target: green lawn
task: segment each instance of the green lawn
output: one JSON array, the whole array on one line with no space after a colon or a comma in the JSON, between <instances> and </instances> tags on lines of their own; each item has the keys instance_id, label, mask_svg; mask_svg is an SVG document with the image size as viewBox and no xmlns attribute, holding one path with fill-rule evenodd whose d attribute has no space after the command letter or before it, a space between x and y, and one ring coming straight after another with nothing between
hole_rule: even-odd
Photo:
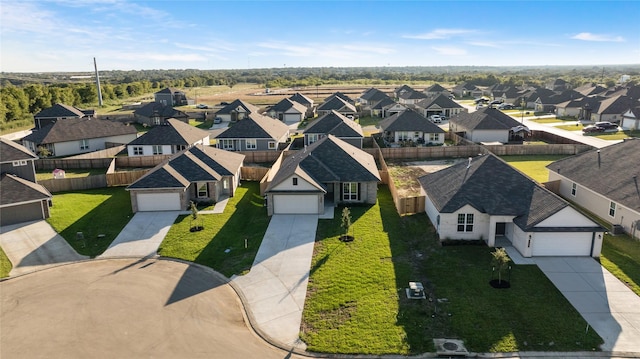
<instances>
[{"instance_id":1,"label":"green lawn","mask_svg":"<svg viewBox=\"0 0 640 359\"><path fill-rule=\"evenodd\" d=\"M339 241L341 219L339 215L333 220L320 220L310 275L308 292L303 314L302 337L311 351L338 353L389 354L415 354L434 351L432 337L462 338L471 351L481 352L520 351L570 351L595 349L603 341L591 330L585 335L586 323L536 266L513 266L511 277L512 288L504 290L493 289L488 283L491 278L491 249L485 246L440 246L426 215L399 216L395 210L388 188L380 186L377 205L352 207L354 242L344 243ZM405 289L410 281L421 281L432 301L406 300ZM446 298L446 303L438 303L437 298Z\"/></svg>"},{"instance_id":2,"label":"green lawn","mask_svg":"<svg viewBox=\"0 0 640 359\"><path fill-rule=\"evenodd\" d=\"M3 278L8 277L10 272L12 268L12 264L6 255L2 248L0 248L0 278Z\"/></svg>"},{"instance_id":3,"label":"green lawn","mask_svg":"<svg viewBox=\"0 0 640 359\"><path fill-rule=\"evenodd\" d=\"M129 221L132 215L129 193L122 187L110 187L90 190L56 193L53 197L53 206L51 210L51 216L47 220L58 233L62 235L78 253L94 257L104 252L111 243ZM78 240L76 236L77 232L83 232L85 240ZM104 238L98 238L98 234L105 234Z\"/></svg>"},{"instance_id":4,"label":"green lawn","mask_svg":"<svg viewBox=\"0 0 640 359\"><path fill-rule=\"evenodd\" d=\"M556 123L562 121L562 120L555 118L538 118L530 120L533 121L537 123Z\"/></svg>"},{"instance_id":5,"label":"green lawn","mask_svg":"<svg viewBox=\"0 0 640 359\"><path fill-rule=\"evenodd\" d=\"M546 167L548 164L566 157L565 155L517 155L513 156L501 156L502 159L514 167L540 183L548 181L548 171Z\"/></svg>"},{"instance_id":6,"label":"green lawn","mask_svg":"<svg viewBox=\"0 0 640 359\"><path fill-rule=\"evenodd\" d=\"M626 130L628 131L619 131L615 133L599 133L593 136L596 137L606 140L621 140L630 137L640 137L640 131L633 131Z\"/></svg>"},{"instance_id":7,"label":"green lawn","mask_svg":"<svg viewBox=\"0 0 640 359\"><path fill-rule=\"evenodd\" d=\"M95 169L65 169L65 178L71 178L86 177L92 175L101 175L107 172L107 168L101 168ZM36 174L36 179L37 181L53 179L53 175L51 170L38 170Z\"/></svg>"},{"instance_id":8,"label":"green lawn","mask_svg":"<svg viewBox=\"0 0 640 359\"><path fill-rule=\"evenodd\" d=\"M208 130L213 124L213 120L209 120L203 121L199 119L190 119L189 122L189 124L193 126L204 130Z\"/></svg>"},{"instance_id":9,"label":"green lawn","mask_svg":"<svg viewBox=\"0 0 640 359\"><path fill-rule=\"evenodd\" d=\"M188 215L179 216L160 246L158 253L163 256L177 258L205 265L210 267L229 277L234 274L242 274L249 271L270 221L263 206L263 198L259 195L259 182L242 182L242 186L237 188L235 195L230 199L223 214L200 214L204 230L197 232L190 232L192 217ZM247 239L248 248L244 248L244 240ZM228 248L230 252L225 253Z\"/></svg>"},{"instance_id":10,"label":"green lawn","mask_svg":"<svg viewBox=\"0 0 640 359\"><path fill-rule=\"evenodd\" d=\"M358 123L363 127L365 126L376 125L382 120L380 117L368 116L363 116L365 117L361 117L358 119Z\"/></svg>"},{"instance_id":11,"label":"green lawn","mask_svg":"<svg viewBox=\"0 0 640 359\"><path fill-rule=\"evenodd\" d=\"M578 131L583 129L584 127L585 126L579 123L575 123L577 124L553 126L559 129L561 129L569 131Z\"/></svg>"},{"instance_id":12,"label":"green lawn","mask_svg":"<svg viewBox=\"0 0 640 359\"><path fill-rule=\"evenodd\" d=\"M615 276L623 282L627 284L636 294L640 296L640 244L627 235L619 235L613 236L609 234L605 234L600 260L601 264Z\"/></svg>"}]
</instances>

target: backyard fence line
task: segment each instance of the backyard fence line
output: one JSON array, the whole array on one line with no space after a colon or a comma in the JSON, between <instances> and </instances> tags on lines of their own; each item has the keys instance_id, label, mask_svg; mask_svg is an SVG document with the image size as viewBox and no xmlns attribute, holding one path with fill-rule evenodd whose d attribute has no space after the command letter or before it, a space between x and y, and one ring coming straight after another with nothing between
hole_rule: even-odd
<instances>
[{"instance_id":1,"label":"backyard fence line","mask_svg":"<svg viewBox=\"0 0 640 359\"><path fill-rule=\"evenodd\" d=\"M94 175L85 177L71 178L41 180L37 183L43 186L52 193L67 191L75 191L107 187L107 182L106 173L101 175Z\"/></svg>"},{"instance_id":2,"label":"backyard fence line","mask_svg":"<svg viewBox=\"0 0 640 359\"><path fill-rule=\"evenodd\" d=\"M241 180L257 181L261 181L271 168L261 167L242 166L241 169Z\"/></svg>"}]
</instances>

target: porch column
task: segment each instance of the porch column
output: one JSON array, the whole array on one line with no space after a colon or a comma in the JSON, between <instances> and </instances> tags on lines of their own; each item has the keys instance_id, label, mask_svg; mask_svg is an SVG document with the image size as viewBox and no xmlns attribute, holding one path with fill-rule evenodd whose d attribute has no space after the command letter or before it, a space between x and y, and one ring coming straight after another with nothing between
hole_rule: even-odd
<instances>
[{"instance_id":1,"label":"porch column","mask_svg":"<svg viewBox=\"0 0 640 359\"><path fill-rule=\"evenodd\" d=\"M496 225L496 218L492 216L490 216L489 231L489 236L487 242L488 247L495 247L495 235L496 229L495 231Z\"/></svg>"}]
</instances>

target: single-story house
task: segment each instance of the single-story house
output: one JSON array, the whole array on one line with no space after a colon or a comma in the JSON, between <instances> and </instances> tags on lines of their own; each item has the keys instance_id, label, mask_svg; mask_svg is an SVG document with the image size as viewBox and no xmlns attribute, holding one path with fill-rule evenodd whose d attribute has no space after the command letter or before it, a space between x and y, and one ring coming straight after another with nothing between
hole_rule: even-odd
<instances>
[{"instance_id":1,"label":"single-story house","mask_svg":"<svg viewBox=\"0 0 640 359\"><path fill-rule=\"evenodd\" d=\"M34 115L34 127L39 129L59 120L78 118L86 118L95 117L95 110L84 110L71 106L60 103L57 103L52 106L41 111Z\"/></svg>"},{"instance_id":2,"label":"single-story house","mask_svg":"<svg viewBox=\"0 0 640 359\"><path fill-rule=\"evenodd\" d=\"M270 107L266 112L268 116L281 121L287 124L292 124L300 122L304 119L307 112L307 108L301 104L286 98L276 104Z\"/></svg>"},{"instance_id":3,"label":"single-story house","mask_svg":"<svg viewBox=\"0 0 640 359\"><path fill-rule=\"evenodd\" d=\"M364 111L369 110L371 116L381 117L385 117L384 114L384 110L390 106L397 105L402 106L403 111L407 107L397 104L392 98L388 97L382 99L371 105L363 109Z\"/></svg>"},{"instance_id":4,"label":"single-story house","mask_svg":"<svg viewBox=\"0 0 640 359\"><path fill-rule=\"evenodd\" d=\"M527 128L511 117L496 109L488 107L470 113L461 111L458 115L450 117L449 122L450 130L455 133L473 142L497 142L506 143L519 140L521 141L524 135L530 131Z\"/></svg>"},{"instance_id":5,"label":"single-story house","mask_svg":"<svg viewBox=\"0 0 640 359\"><path fill-rule=\"evenodd\" d=\"M625 112L627 112L633 103L632 99L625 95L618 95L607 98L601 101L598 107L592 110L591 115L591 121L596 122L606 121L614 123L621 123L622 117Z\"/></svg>"},{"instance_id":6,"label":"single-story house","mask_svg":"<svg viewBox=\"0 0 640 359\"><path fill-rule=\"evenodd\" d=\"M452 93L458 98L470 96L476 98L483 96L483 91L475 85L465 82L457 85L452 89Z\"/></svg>"},{"instance_id":7,"label":"single-story house","mask_svg":"<svg viewBox=\"0 0 640 359\"><path fill-rule=\"evenodd\" d=\"M171 107L176 106L183 106L188 104L186 93L182 91L175 88L168 87L158 91L154 94L154 98L155 102L162 103L163 105Z\"/></svg>"},{"instance_id":8,"label":"single-story house","mask_svg":"<svg viewBox=\"0 0 640 359\"><path fill-rule=\"evenodd\" d=\"M378 89L374 88L369 88L361 94L359 98L357 99L359 103L363 106L363 110L369 108L374 104L385 98L390 98L387 94Z\"/></svg>"},{"instance_id":9,"label":"single-story house","mask_svg":"<svg viewBox=\"0 0 640 359\"><path fill-rule=\"evenodd\" d=\"M413 109L408 109L400 113L395 114L381 121L379 125L383 132L383 137L386 142L392 143L396 143L408 141L418 145L430 144L431 145L440 145L444 143L445 137L445 131Z\"/></svg>"},{"instance_id":10,"label":"single-story house","mask_svg":"<svg viewBox=\"0 0 640 359\"><path fill-rule=\"evenodd\" d=\"M428 87L423 91L426 96L427 94L427 97L435 97L441 94L442 94L450 98L452 94L445 88L439 84L436 83Z\"/></svg>"},{"instance_id":11,"label":"single-story house","mask_svg":"<svg viewBox=\"0 0 640 359\"><path fill-rule=\"evenodd\" d=\"M259 108L252 104L246 102L239 99L236 99L216 112L216 117L222 118L222 121L229 122L235 122L247 118L252 114L259 114Z\"/></svg>"},{"instance_id":12,"label":"single-story house","mask_svg":"<svg viewBox=\"0 0 640 359\"><path fill-rule=\"evenodd\" d=\"M126 188L130 195L133 212L146 211L158 211L185 210L189 208L191 202L217 202L228 197L233 197L235 190L240 182L240 172L245 156L207 146L198 145L176 154L166 161L160 164Z\"/></svg>"},{"instance_id":13,"label":"single-story house","mask_svg":"<svg viewBox=\"0 0 640 359\"><path fill-rule=\"evenodd\" d=\"M559 181L559 194L574 203L606 221L612 226L618 225L635 238L640 239L640 139L630 139L622 142L562 159L548 165L549 175L549 182Z\"/></svg>"},{"instance_id":14,"label":"single-story house","mask_svg":"<svg viewBox=\"0 0 640 359\"><path fill-rule=\"evenodd\" d=\"M319 116L323 116L329 113L334 110L346 116L350 115L355 116L357 112L356 107L351 103L344 99L340 96L334 94L329 100L323 103L317 108L317 112Z\"/></svg>"},{"instance_id":15,"label":"single-story house","mask_svg":"<svg viewBox=\"0 0 640 359\"><path fill-rule=\"evenodd\" d=\"M137 138L137 131L134 126L130 126L120 122L90 118L75 118L55 122L33 132L22 139L22 144L35 154L60 157L91 152L129 143ZM41 149L45 149L49 153L44 153Z\"/></svg>"},{"instance_id":16,"label":"single-story house","mask_svg":"<svg viewBox=\"0 0 640 359\"><path fill-rule=\"evenodd\" d=\"M143 125L150 126L163 125L169 118L173 118L183 122L188 123L189 117L185 112L176 109L169 105L158 102L150 102L145 104L141 107L136 109L133 114L137 122Z\"/></svg>"},{"instance_id":17,"label":"single-story house","mask_svg":"<svg viewBox=\"0 0 640 359\"><path fill-rule=\"evenodd\" d=\"M592 108L597 108L602 100L606 98L595 95L594 97L583 97L567 101L557 104L555 112L557 116L568 116L578 118L585 115L584 110L585 106Z\"/></svg>"},{"instance_id":18,"label":"single-story house","mask_svg":"<svg viewBox=\"0 0 640 359\"><path fill-rule=\"evenodd\" d=\"M127 144L127 150L128 156L170 155L195 145L209 145L210 132L206 131L174 119L168 119L164 125L155 126L139 137Z\"/></svg>"},{"instance_id":19,"label":"single-story house","mask_svg":"<svg viewBox=\"0 0 640 359\"><path fill-rule=\"evenodd\" d=\"M227 128L215 137L217 148L232 151L249 151L278 150L280 145L288 142L289 138L289 127L284 123L266 116L254 113L231 126Z\"/></svg>"},{"instance_id":20,"label":"single-story house","mask_svg":"<svg viewBox=\"0 0 640 359\"><path fill-rule=\"evenodd\" d=\"M314 101L308 97L298 92L295 93L295 94L289 97L289 100L299 103L306 107L307 109L305 116L306 118L310 118L315 117L316 111L314 103Z\"/></svg>"},{"instance_id":21,"label":"single-story house","mask_svg":"<svg viewBox=\"0 0 640 359\"><path fill-rule=\"evenodd\" d=\"M33 154L25 147L7 139L0 138L0 226L10 225L25 222L45 219L50 216L49 207L52 197L51 193L44 187L36 183L34 162L38 157Z\"/></svg>"},{"instance_id":22,"label":"single-story house","mask_svg":"<svg viewBox=\"0 0 640 359\"><path fill-rule=\"evenodd\" d=\"M377 201L377 183L381 181L375 160L372 155L343 141L331 134L315 142L303 150L287 155L282 154L274 164L265 178L266 185L264 193L266 201L268 215L279 214L323 214L325 203L342 204L346 205L363 203L372 204Z\"/></svg>"},{"instance_id":23,"label":"single-story house","mask_svg":"<svg viewBox=\"0 0 640 359\"><path fill-rule=\"evenodd\" d=\"M332 135L358 148L362 148L364 135L361 126L354 121L335 111L331 111L331 112L317 119L306 128L304 132L304 142L305 146L311 145L311 144L328 135Z\"/></svg>"},{"instance_id":24,"label":"single-story house","mask_svg":"<svg viewBox=\"0 0 640 359\"><path fill-rule=\"evenodd\" d=\"M432 115L443 115L447 117L447 118L455 115L463 111L464 111L464 107L460 105L445 95L441 94L434 97L430 97L422 100L416 103L415 106L416 110L420 112L424 116L428 118Z\"/></svg>"},{"instance_id":25,"label":"single-story house","mask_svg":"<svg viewBox=\"0 0 640 359\"><path fill-rule=\"evenodd\" d=\"M605 229L575 209L566 201L492 154L476 157L436 172L420 177L419 181L425 196L425 210L441 241L452 240L484 240L490 248L497 245L496 239L508 240L524 257L549 256L584 256L599 257Z\"/></svg>"},{"instance_id":26,"label":"single-story house","mask_svg":"<svg viewBox=\"0 0 640 359\"><path fill-rule=\"evenodd\" d=\"M411 106L422 100L426 99L427 95L422 92L415 90L411 91L400 91L398 94L398 101L399 103L404 105Z\"/></svg>"},{"instance_id":27,"label":"single-story house","mask_svg":"<svg viewBox=\"0 0 640 359\"><path fill-rule=\"evenodd\" d=\"M626 130L636 130L640 129L640 106L632 108L623 114L621 125L622 128Z\"/></svg>"}]
</instances>

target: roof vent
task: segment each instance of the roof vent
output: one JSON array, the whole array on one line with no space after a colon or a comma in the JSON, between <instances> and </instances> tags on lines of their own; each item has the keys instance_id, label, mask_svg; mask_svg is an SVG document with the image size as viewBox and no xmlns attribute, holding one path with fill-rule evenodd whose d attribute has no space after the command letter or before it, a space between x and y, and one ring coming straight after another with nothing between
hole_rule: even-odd
<instances>
[{"instance_id":1,"label":"roof vent","mask_svg":"<svg viewBox=\"0 0 640 359\"><path fill-rule=\"evenodd\" d=\"M597 152L598 168L600 168L601 162L600 150L598 148Z\"/></svg>"},{"instance_id":2,"label":"roof vent","mask_svg":"<svg viewBox=\"0 0 640 359\"><path fill-rule=\"evenodd\" d=\"M472 160L472 157L469 157L468 160L468 164L466 168L468 168L466 169L470 168Z\"/></svg>"},{"instance_id":3,"label":"roof vent","mask_svg":"<svg viewBox=\"0 0 640 359\"><path fill-rule=\"evenodd\" d=\"M465 347L462 340L452 339L433 339L434 345L436 349L436 354L439 356L460 356L465 357L469 356L469 352Z\"/></svg>"}]
</instances>

